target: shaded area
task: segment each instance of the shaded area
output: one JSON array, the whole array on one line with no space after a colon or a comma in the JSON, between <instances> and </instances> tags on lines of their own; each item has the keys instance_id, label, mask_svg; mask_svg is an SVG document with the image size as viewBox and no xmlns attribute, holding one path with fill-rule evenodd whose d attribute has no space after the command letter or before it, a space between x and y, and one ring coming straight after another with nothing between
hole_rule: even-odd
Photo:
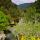
<instances>
[{"instance_id":1,"label":"shaded area","mask_svg":"<svg viewBox=\"0 0 40 40\"><path fill-rule=\"evenodd\" d=\"M6 36L5 40L16 40L15 36L10 32L12 31L7 30L3 30Z\"/></svg>"}]
</instances>

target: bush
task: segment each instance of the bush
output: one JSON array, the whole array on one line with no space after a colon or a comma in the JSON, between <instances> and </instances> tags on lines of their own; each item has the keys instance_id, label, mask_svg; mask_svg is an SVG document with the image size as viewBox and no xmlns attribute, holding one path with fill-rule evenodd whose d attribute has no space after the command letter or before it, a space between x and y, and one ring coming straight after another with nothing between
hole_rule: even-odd
<instances>
[{"instance_id":1,"label":"bush","mask_svg":"<svg viewBox=\"0 0 40 40\"><path fill-rule=\"evenodd\" d=\"M4 30L7 29L9 22L8 23L8 18L1 10L0 12L0 30Z\"/></svg>"}]
</instances>

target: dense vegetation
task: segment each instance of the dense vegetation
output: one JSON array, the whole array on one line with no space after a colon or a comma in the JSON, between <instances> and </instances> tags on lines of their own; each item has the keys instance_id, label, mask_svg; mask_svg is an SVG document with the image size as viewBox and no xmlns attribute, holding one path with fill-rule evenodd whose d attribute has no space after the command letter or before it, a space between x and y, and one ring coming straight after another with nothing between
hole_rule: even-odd
<instances>
[{"instance_id":1,"label":"dense vegetation","mask_svg":"<svg viewBox=\"0 0 40 40\"><path fill-rule=\"evenodd\" d=\"M8 19L8 18L1 10L0 13L0 30L6 30L9 24Z\"/></svg>"},{"instance_id":2,"label":"dense vegetation","mask_svg":"<svg viewBox=\"0 0 40 40\"><path fill-rule=\"evenodd\" d=\"M28 35L39 35L40 32L40 0L37 1L37 2L35 2L34 4L29 7L23 10L23 9L21 9L17 7L18 6L12 3L11 0L0 0L0 30L4 30L5 28L7 28L8 25L10 20L15 20L15 21L14 21L15 23L17 22L15 22L16 21L16 19L19 19L22 18L23 19L23 22L21 24L19 23L19 24L17 24L16 26L13 27L13 31L15 29L17 30L15 32L13 32L14 35L16 35L17 33L19 33L19 32L24 32L28 36ZM24 20L24 19L26 19ZM8 18L7 17L8 17ZM9 20L9 21L8 21ZM20 24L20 25L19 25Z\"/></svg>"}]
</instances>

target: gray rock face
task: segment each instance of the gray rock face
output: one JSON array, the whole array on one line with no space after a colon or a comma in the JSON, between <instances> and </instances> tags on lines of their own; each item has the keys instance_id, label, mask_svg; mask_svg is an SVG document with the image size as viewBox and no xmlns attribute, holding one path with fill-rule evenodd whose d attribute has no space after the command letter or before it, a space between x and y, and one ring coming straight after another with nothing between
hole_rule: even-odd
<instances>
[{"instance_id":1,"label":"gray rock face","mask_svg":"<svg viewBox=\"0 0 40 40\"><path fill-rule=\"evenodd\" d=\"M6 36L5 40L15 40L15 36L10 32L12 31L6 30L8 31L3 30L6 32L4 32Z\"/></svg>"},{"instance_id":2,"label":"gray rock face","mask_svg":"<svg viewBox=\"0 0 40 40\"><path fill-rule=\"evenodd\" d=\"M10 33L9 32L6 36L5 40L13 40L13 35Z\"/></svg>"}]
</instances>

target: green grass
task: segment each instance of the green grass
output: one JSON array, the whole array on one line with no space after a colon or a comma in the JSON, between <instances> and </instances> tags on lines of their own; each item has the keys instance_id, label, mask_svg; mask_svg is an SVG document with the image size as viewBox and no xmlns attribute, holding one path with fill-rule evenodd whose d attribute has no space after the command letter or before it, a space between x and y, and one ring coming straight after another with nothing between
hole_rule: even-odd
<instances>
[{"instance_id":1,"label":"green grass","mask_svg":"<svg viewBox=\"0 0 40 40\"><path fill-rule=\"evenodd\" d=\"M34 37L36 33L39 32L40 32L40 23L31 24L33 23L31 22L27 22L29 23L24 22L24 23L19 24L21 25L18 24L12 28L16 30L12 33L14 33L14 35L18 35L17 34L22 32L25 33L26 36L34 35Z\"/></svg>"}]
</instances>

